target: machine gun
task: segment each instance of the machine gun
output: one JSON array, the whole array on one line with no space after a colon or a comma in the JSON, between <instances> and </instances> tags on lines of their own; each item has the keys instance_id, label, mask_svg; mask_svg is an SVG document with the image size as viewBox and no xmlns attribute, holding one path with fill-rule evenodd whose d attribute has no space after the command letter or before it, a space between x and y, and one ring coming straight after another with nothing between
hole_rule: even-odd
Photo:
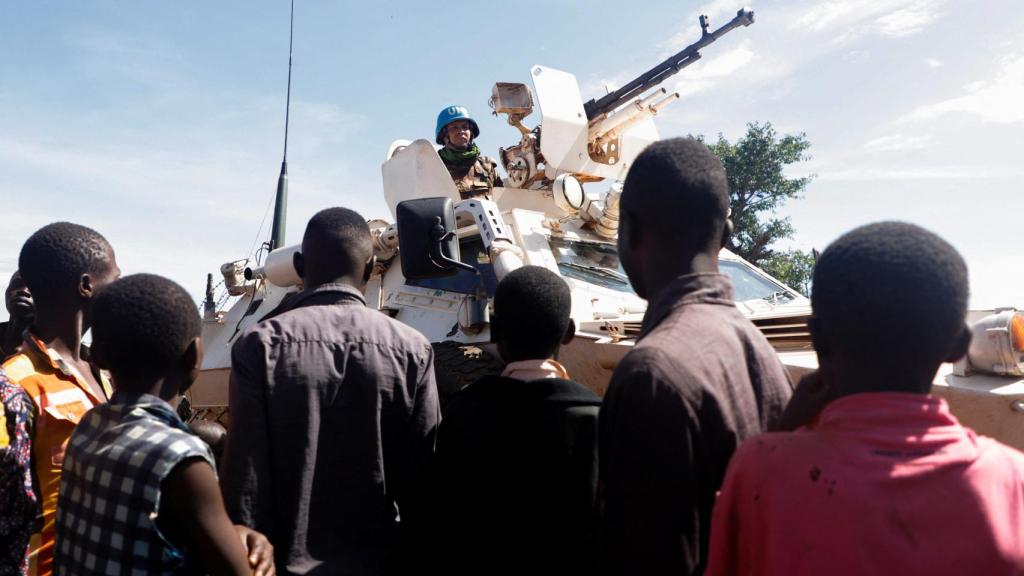
<instances>
[{"instance_id":1,"label":"machine gun","mask_svg":"<svg viewBox=\"0 0 1024 576\"><path fill-rule=\"evenodd\" d=\"M621 135L632 126L646 119L654 117L664 107L679 98L679 93L668 94L665 88L661 88L646 96L642 95L701 58L700 50L735 28L742 26L748 26L754 22L754 12L742 8L732 20L713 32L708 32L709 20L704 14L699 17L702 34L700 39L618 89L598 99L592 99L584 104L584 110L589 122L588 133L588 151L592 160L604 164L615 164L621 161ZM637 96L631 105L622 105Z\"/></svg>"},{"instance_id":2,"label":"machine gun","mask_svg":"<svg viewBox=\"0 0 1024 576\"><path fill-rule=\"evenodd\" d=\"M618 89L598 99L592 99L583 105L588 120L593 121L612 112L626 101L660 84L701 58L700 50L709 45L730 31L738 27L751 25L754 21L754 11L740 9L732 20L715 31L709 32L709 19L704 14L699 17L702 34L700 39Z\"/></svg>"},{"instance_id":3,"label":"machine gun","mask_svg":"<svg viewBox=\"0 0 1024 576\"><path fill-rule=\"evenodd\" d=\"M583 102L575 77L568 73L536 65L531 72L543 116L541 125L531 130L522 125L522 120L532 112L534 102L529 87L520 83L496 83L489 103L496 114L506 114L509 124L520 130L522 138L518 145L499 150L499 156L508 175L506 186L517 188L550 189L558 175L569 173L583 182L608 178L621 180L632 161L646 145L658 139L657 130L649 120L667 105L679 98L679 94L657 87L669 78L701 58L700 51L733 29L754 23L754 12L742 8L731 21L711 32L707 16L700 15L701 38L619 89L600 98Z\"/></svg>"}]
</instances>

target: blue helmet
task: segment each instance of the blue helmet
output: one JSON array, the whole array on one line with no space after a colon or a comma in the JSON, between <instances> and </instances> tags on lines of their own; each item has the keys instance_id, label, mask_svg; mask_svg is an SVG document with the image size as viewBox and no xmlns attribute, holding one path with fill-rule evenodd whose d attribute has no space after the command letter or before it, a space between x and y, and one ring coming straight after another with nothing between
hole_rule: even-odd
<instances>
[{"instance_id":1,"label":"blue helmet","mask_svg":"<svg viewBox=\"0 0 1024 576\"><path fill-rule=\"evenodd\" d=\"M477 124L470 115L468 111L465 107L458 105L453 105L442 110L438 115L435 132L435 140L437 144L443 145L444 143L442 136L444 128L449 124L457 120L465 120L470 124L471 128L472 137L475 138L479 136L479 128Z\"/></svg>"}]
</instances>

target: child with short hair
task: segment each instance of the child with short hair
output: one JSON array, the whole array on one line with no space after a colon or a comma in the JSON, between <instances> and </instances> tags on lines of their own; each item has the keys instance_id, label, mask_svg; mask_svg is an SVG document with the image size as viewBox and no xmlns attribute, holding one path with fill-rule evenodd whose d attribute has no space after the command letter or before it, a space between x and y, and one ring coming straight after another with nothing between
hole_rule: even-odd
<instances>
[{"instance_id":1,"label":"child with short hair","mask_svg":"<svg viewBox=\"0 0 1024 576\"><path fill-rule=\"evenodd\" d=\"M556 359L560 346L569 343L575 334L569 288L562 278L544 267L524 266L505 276L496 288L490 335L507 365L502 375L487 375L459 391L451 398L439 428L437 448L437 534L447 542L456 542L459 550L444 560L445 574L585 574L592 571L597 473L597 426L601 398L571 378L566 370Z\"/></svg>"},{"instance_id":2,"label":"child with short hair","mask_svg":"<svg viewBox=\"0 0 1024 576\"><path fill-rule=\"evenodd\" d=\"M940 365L965 356L972 335L964 321L968 302L967 264L949 243L927 230L907 223L885 222L859 227L836 240L820 255L814 273L810 327L820 369L800 382L781 423L794 431L768 433L748 439L734 454L715 507L711 530L709 575L892 574L1022 574L1024 564L1024 454L960 425L944 399L929 392Z\"/></svg>"},{"instance_id":3,"label":"child with short hair","mask_svg":"<svg viewBox=\"0 0 1024 576\"><path fill-rule=\"evenodd\" d=\"M187 429L174 410L180 398L195 379L202 359L201 320L189 294L176 283L156 275L140 274L117 280L99 294L93 308L93 356L96 363L111 372L116 390L108 403L97 406L85 415L71 436L65 457L57 509L55 567L56 574L179 574L198 566L208 574L274 574L272 547L261 534L231 523L224 508L210 449Z\"/></svg>"}]
</instances>

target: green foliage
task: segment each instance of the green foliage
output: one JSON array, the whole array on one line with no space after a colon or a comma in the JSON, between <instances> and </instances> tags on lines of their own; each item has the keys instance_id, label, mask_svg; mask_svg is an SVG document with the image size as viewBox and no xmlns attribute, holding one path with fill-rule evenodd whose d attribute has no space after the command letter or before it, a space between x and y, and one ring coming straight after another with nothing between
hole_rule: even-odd
<instances>
[{"instance_id":1,"label":"green foliage","mask_svg":"<svg viewBox=\"0 0 1024 576\"><path fill-rule=\"evenodd\" d=\"M810 295L811 283L815 261L812 253L799 250L790 250L785 252L775 251L760 265L766 272L805 295Z\"/></svg>"},{"instance_id":2,"label":"green foliage","mask_svg":"<svg viewBox=\"0 0 1024 576\"><path fill-rule=\"evenodd\" d=\"M810 159L805 153L811 145L804 133L779 137L771 123L748 123L746 135L732 143L719 134L716 142L708 145L725 166L730 189L730 205L734 230L727 247L734 252L799 290L808 290L813 261L810 255L799 251L780 252L772 247L775 241L792 237L794 230L788 218L775 217L775 211L788 200L800 197L813 177L787 178L784 173L786 166Z\"/></svg>"}]
</instances>

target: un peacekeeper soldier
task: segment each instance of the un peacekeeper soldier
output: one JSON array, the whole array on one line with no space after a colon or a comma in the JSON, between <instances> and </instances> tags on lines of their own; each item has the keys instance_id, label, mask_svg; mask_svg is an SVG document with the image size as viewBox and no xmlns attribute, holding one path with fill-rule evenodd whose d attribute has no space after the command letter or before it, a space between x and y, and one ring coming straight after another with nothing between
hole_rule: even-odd
<instances>
[{"instance_id":1,"label":"un peacekeeper soldier","mask_svg":"<svg viewBox=\"0 0 1024 576\"><path fill-rule=\"evenodd\" d=\"M482 155L474 140L479 134L479 128L465 107L454 105L443 109L438 116L435 133L436 143L443 146L438 153L449 171L462 199L489 195L495 186L502 187L502 182L497 172L497 166L494 160Z\"/></svg>"}]
</instances>

